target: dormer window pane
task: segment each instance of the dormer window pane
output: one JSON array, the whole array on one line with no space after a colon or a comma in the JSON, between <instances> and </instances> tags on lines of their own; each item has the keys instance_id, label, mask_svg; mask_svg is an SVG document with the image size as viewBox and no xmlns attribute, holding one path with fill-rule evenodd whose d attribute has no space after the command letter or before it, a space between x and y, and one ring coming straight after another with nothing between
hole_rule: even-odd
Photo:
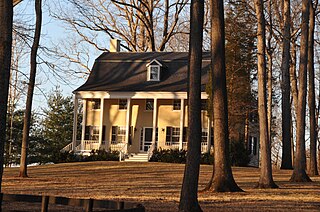
<instances>
[{"instance_id":1,"label":"dormer window pane","mask_svg":"<svg viewBox=\"0 0 320 212\"><path fill-rule=\"evenodd\" d=\"M151 66L150 69L150 80L159 80L159 67L155 66Z\"/></svg>"}]
</instances>

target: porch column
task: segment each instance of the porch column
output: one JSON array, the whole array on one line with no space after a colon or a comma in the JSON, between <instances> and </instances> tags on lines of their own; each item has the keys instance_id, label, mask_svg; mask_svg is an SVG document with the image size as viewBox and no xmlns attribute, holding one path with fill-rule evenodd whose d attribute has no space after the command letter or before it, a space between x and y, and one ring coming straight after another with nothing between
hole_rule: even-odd
<instances>
[{"instance_id":1,"label":"porch column","mask_svg":"<svg viewBox=\"0 0 320 212\"><path fill-rule=\"evenodd\" d=\"M72 151L75 152L77 137L77 131L78 117L77 119L78 115L78 99L75 93L74 100L74 108L73 125L73 129L72 146Z\"/></svg>"},{"instance_id":2,"label":"porch column","mask_svg":"<svg viewBox=\"0 0 320 212\"><path fill-rule=\"evenodd\" d=\"M180 116L180 128L179 143L179 150L182 150L183 148L183 134L184 126L185 112L185 108L184 101L185 103L184 99L181 99L181 103Z\"/></svg>"},{"instance_id":3,"label":"porch column","mask_svg":"<svg viewBox=\"0 0 320 212\"><path fill-rule=\"evenodd\" d=\"M153 112L153 124L152 139L152 144L151 149L152 153L155 147L156 141L156 131L157 127L158 113L157 98L154 99Z\"/></svg>"},{"instance_id":4,"label":"porch column","mask_svg":"<svg viewBox=\"0 0 320 212\"><path fill-rule=\"evenodd\" d=\"M211 129L211 120L212 122L210 115L208 117L208 126L207 137L208 135L207 140L207 153L210 153L211 145L211 132L212 134Z\"/></svg>"},{"instance_id":5,"label":"porch column","mask_svg":"<svg viewBox=\"0 0 320 212\"><path fill-rule=\"evenodd\" d=\"M101 98L100 109L100 119L99 134L99 149L103 149L102 143L104 138L102 137L103 135L103 123L104 119L103 121L104 113L104 98ZM107 150L105 147L104 148Z\"/></svg>"},{"instance_id":6,"label":"porch column","mask_svg":"<svg viewBox=\"0 0 320 212\"><path fill-rule=\"evenodd\" d=\"M127 147L126 146L125 153L129 152L128 151L130 131L131 115L131 100L129 97L127 100L127 106L126 121L126 133L125 137L126 135L125 139Z\"/></svg>"},{"instance_id":7,"label":"porch column","mask_svg":"<svg viewBox=\"0 0 320 212\"><path fill-rule=\"evenodd\" d=\"M82 125L82 129L81 144L81 148L82 150L82 145L85 139L85 130L86 124L87 108L87 100L85 99L83 99L83 116Z\"/></svg>"}]
</instances>

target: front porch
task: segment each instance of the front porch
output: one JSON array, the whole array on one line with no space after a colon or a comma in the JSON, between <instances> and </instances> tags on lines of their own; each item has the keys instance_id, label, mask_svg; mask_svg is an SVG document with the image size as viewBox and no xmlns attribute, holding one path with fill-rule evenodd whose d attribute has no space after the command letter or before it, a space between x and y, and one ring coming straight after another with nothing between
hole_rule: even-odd
<instances>
[{"instance_id":1,"label":"front porch","mask_svg":"<svg viewBox=\"0 0 320 212\"><path fill-rule=\"evenodd\" d=\"M187 103L187 96L186 92L178 92L174 93L168 92L140 92L130 93L112 92L78 92L75 96L75 106L73 136L73 141L62 150L65 151L71 151L82 154L89 154L93 150L119 151L120 154L139 153L147 152L150 158L154 148L186 150L187 146L186 138L187 124L188 117L186 112L188 108ZM204 107L201 114L203 127L201 149L202 152L208 152L211 148L212 123L207 114L206 108ZM81 127L78 131L81 132L81 136L77 133L78 129L78 109L80 98L83 106ZM207 94L202 93L202 98L204 102L207 98Z\"/></svg>"}]
</instances>

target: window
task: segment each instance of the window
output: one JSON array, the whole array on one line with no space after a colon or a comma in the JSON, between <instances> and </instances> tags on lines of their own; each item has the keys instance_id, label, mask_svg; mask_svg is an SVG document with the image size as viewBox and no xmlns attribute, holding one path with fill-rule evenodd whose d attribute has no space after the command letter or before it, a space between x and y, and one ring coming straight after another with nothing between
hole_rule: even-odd
<instances>
[{"instance_id":1,"label":"window","mask_svg":"<svg viewBox=\"0 0 320 212\"><path fill-rule=\"evenodd\" d=\"M159 81L160 79L160 66L156 65L150 65L148 68L148 81Z\"/></svg>"},{"instance_id":2,"label":"window","mask_svg":"<svg viewBox=\"0 0 320 212\"><path fill-rule=\"evenodd\" d=\"M207 100L203 99L202 101L201 99L201 109L202 111L206 111L207 109Z\"/></svg>"},{"instance_id":3,"label":"window","mask_svg":"<svg viewBox=\"0 0 320 212\"><path fill-rule=\"evenodd\" d=\"M178 127L167 127L166 130L166 145L172 145L179 144L180 132L180 128Z\"/></svg>"},{"instance_id":4,"label":"window","mask_svg":"<svg viewBox=\"0 0 320 212\"><path fill-rule=\"evenodd\" d=\"M101 108L101 100L99 99L92 99L94 100L90 100L91 105L93 110L96 110Z\"/></svg>"},{"instance_id":5,"label":"window","mask_svg":"<svg viewBox=\"0 0 320 212\"><path fill-rule=\"evenodd\" d=\"M127 99L119 99L119 110L126 110L127 108Z\"/></svg>"},{"instance_id":6,"label":"window","mask_svg":"<svg viewBox=\"0 0 320 212\"><path fill-rule=\"evenodd\" d=\"M146 101L146 105L145 110L148 111L153 111L154 107L154 100L152 99L147 99Z\"/></svg>"},{"instance_id":7,"label":"window","mask_svg":"<svg viewBox=\"0 0 320 212\"><path fill-rule=\"evenodd\" d=\"M206 143L207 143L208 139L207 141L208 137L208 129L202 128L202 133L201 142Z\"/></svg>"},{"instance_id":8,"label":"window","mask_svg":"<svg viewBox=\"0 0 320 212\"><path fill-rule=\"evenodd\" d=\"M174 99L173 102L173 110L181 110L181 100L178 99Z\"/></svg>"},{"instance_id":9,"label":"window","mask_svg":"<svg viewBox=\"0 0 320 212\"><path fill-rule=\"evenodd\" d=\"M111 143L112 144L125 143L126 131L126 130L125 126L112 126Z\"/></svg>"},{"instance_id":10,"label":"window","mask_svg":"<svg viewBox=\"0 0 320 212\"><path fill-rule=\"evenodd\" d=\"M99 140L99 126L86 126L85 129L85 140Z\"/></svg>"}]
</instances>

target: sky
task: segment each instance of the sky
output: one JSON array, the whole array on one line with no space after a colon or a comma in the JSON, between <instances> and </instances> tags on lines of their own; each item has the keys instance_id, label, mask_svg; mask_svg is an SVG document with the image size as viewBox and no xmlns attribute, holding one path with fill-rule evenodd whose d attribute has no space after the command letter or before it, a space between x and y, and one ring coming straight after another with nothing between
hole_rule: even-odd
<instances>
[{"instance_id":1,"label":"sky","mask_svg":"<svg viewBox=\"0 0 320 212\"><path fill-rule=\"evenodd\" d=\"M35 92L33 100L33 110L34 110L40 113L41 109L46 106L46 96L48 96L48 93L54 89L58 86L63 92L64 96L68 96L72 95L72 91L74 90L85 82L86 76L81 78L77 77L67 76L63 74L61 76L57 76L57 74L53 74L53 71L38 58L38 63L42 63L38 67L36 81L37 87L35 88ZM42 36L40 40L40 44L41 46L49 48L55 44L59 44L60 40L64 40L72 35L65 28L62 23L49 16L49 4L53 2L44 0L43 3L43 11ZM27 21L28 23L32 24L35 22L34 17L35 17L34 10L34 0L24 0L14 8L14 19L17 24L21 24L21 20ZM30 54L26 54L23 59L20 69L22 69L25 74L29 75L29 60ZM42 54L40 49L40 57L44 60L50 60L53 66L59 66L58 61L55 64L55 59L47 58ZM92 67L95 58L99 53L92 51L93 56L90 59L89 63L89 67ZM22 99L21 103L17 106L23 108L24 106L24 100ZM66 42L65 45L69 45ZM31 35L33 36L33 32Z\"/></svg>"}]
</instances>

